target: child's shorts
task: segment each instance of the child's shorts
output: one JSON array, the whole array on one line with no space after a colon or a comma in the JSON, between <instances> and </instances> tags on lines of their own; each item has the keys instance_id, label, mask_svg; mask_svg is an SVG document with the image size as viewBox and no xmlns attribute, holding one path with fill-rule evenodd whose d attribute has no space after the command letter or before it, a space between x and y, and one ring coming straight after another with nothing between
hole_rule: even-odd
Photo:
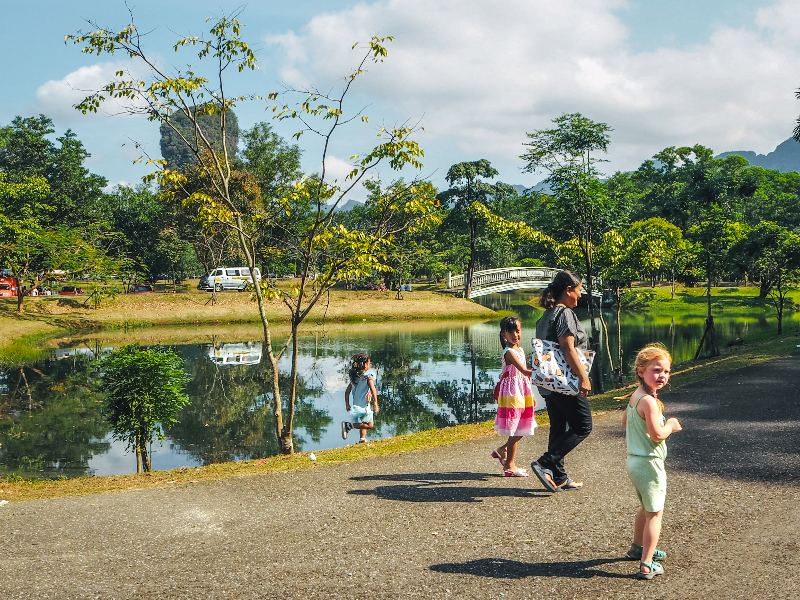
<instances>
[{"instance_id":1,"label":"child's shorts","mask_svg":"<svg viewBox=\"0 0 800 600\"><path fill-rule=\"evenodd\" d=\"M634 486L641 505L647 512L655 513L664 509L667 479L663 460L659 458L631 455L627 455L626 470L629 478Z\"/></svg>"},{"instance_id":2,"label":"child's shorts","mask_svg":"<svg viewBox=\"0 0 800 600\"><path fill-rule=\"evenodd\" d=\"M374 421L372 408L367 407L363 407L355 405L351 405L351 408L349 412L351 422L356 423L363 423L361 424L369 423Z\"/></svg>"}]
</instances>

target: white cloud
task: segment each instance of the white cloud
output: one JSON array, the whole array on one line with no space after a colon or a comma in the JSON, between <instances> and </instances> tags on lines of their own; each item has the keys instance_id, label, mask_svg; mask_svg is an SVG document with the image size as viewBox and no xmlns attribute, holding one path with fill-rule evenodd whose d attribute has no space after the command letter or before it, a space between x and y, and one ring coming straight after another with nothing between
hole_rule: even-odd
<instances>
[{"instance_id":1,"label":"white cloud","mask_svg":"<svg viewBox=\"0 0 800 600\"><path fill-rule=\"evenodd\" d=\"M626 4L621 0L575 0L567 3L548 0L387 0L313 18L302 31L267 39L282 46L286 54L281 76L288 84L299 85L312 81L324 89L354 65L357 55L349 46L372 35L396 35L385 64L368 66L371 72L358 84L361 93L380 102L380 110L415 119L423 115L427 142L455 149L468 161L480 156L518 166L526 131L548 127L552 118L564 112L577 112L613 127L609 169L631 169L665 146L703 144L719 152L739 148L767 152L789 136L800 107L793 96L800 79L800 3L783 0L759 11L753 29L718 28L705 43L684 48L660 48L651 52L633 53L626 44L627 30L613 12Z\"/></svg>"},{"instance_id":2,"label":"white cloud","mask_svg":"<svg viewBox=\"0 0 800 600\"><path fill-rule=\"evenodd\" d=\"M336 180L339 187L345 189L351 185L353 181L345 179L355 167L350 163L333 155L328 155L325 160L325 170L326 180L330 182ZM363 203L366 199L367 191L362 185L363 179L347 195L341 203L343 206L348 200L353 199Z\"/></svg>"},{"instance_id":3,"label":"white cloud","mask_svg":"<svg viewBox=\"0 0 800 600\"><path fill-rule=\"evenodd\" d=\"M102 62L80 68L68 74L62 80L48 80L36 90L37 110L55 119L70 121L85 117L73 107L92 93L100 90L106 84L116 79L115 72L120 71L126 71L125 78L134 77L127 74L131 66L125 61L118 62ZM98 114L102 116L121 114L125 114L121 104L112 100L108 100L102 104Z\"/></svg>"}]
</instances>

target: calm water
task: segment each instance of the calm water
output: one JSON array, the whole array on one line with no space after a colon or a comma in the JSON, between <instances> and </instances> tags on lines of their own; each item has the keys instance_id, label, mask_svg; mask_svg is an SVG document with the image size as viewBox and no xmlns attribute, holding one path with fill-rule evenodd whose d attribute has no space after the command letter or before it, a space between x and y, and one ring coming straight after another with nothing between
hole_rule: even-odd
<instances>
[{"instance_id":1,"label":"calm water","mask_svg":"<svg viewBox=\"0 0 800 600\"><path fill-rule=\"evenodd\" d=\"M369 351L376 372L381 411L368 438L374 439L492 418L495 410L491 394L499 371L500 348L497 322L447 324L414 322L395 324L362 323L333 331L314 331L301 338L297 412L295 418L295 449L305 451L343 446L357 441L357 432L351 432L347 441L341 438L340 421L346 418L343 397L349 356L359 351ZM46 477L135 473L135 459L122 442L113 441L101 412L102 396L96 389L100 370L96 359L122 342L110 343L101 335L81 340L61 340L59 348L47 350L43 360L24 369L27 389L18 368L0 372L0 474ZM275 455L278 451L270 408L270 375L255 327L247 340L221 341L209 333L204 342L175 346L192 378L187 390L192 403L179 414L179 423L167 431L163 446L153 443L153 468L159 470ZM662 341L678 362L693 357L704 323L703 315L675 318L635 313L623 315L622 342L626 358L631 360L635 351L649 341ZM775 330L775 320L762 313L716 318L720 344L764 330ZM530 295L518 293L490 296L481 300L488 306L517 312L523 318L523 338L530 339L540 311L518 303L531 299ZM612 313L604 313L609 329L609 346L616 353L616 324ZM610 370L606 359L598 367L608 386ZM590 329L586 311L578 311L586 329ZM289 362L281 363L281 373L288 374ZM218 327L213 334L225 335ZM124 342L135 341L136 333Z\"/></svg>"}]
</instances>

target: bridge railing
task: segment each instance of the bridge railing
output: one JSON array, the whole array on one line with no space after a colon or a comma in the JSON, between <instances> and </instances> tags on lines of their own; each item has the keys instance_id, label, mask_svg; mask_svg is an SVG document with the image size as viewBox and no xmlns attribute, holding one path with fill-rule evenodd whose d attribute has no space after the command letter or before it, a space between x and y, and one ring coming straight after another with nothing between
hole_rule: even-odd
<instances>
[{"instance_id":1,"label":"bridge railing","mask_svg":"<svg viewBox=\"0 0 800 600\"><path fill-rule=\"evenodd\" d=\"M472 287L474 291L497 286L502 288L503 284L513 282L530 282L537 285L532 287L543 287L552 280L561 269L549 267L511 267L478 271L473 274ZM448 272L447 283L447 288L464 287L464 274L454 275ZM597 294L597 289L602 289L602 279L597 276L594 280Z\"/></svg>"}]
</instances>

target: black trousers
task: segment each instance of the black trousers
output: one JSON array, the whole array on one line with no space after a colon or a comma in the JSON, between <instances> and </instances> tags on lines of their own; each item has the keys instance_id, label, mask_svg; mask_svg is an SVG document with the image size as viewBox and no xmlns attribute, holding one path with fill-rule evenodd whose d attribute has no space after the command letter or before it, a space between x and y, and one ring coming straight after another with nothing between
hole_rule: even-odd
<instances>
[{"instance_id":1,"label":"black trousers","mask_svg":"<svg viewBox=\"0 0 800 600\"><path fill-rule=\"evenodd\" d=\"M592 427L592 419L588 399L582 396L572 396L551 391L550 395L544 396L550 421L550 429L548 445L548 450L537 461L543 468L551 470L556 484L560 485L568 479L564 466L564 457L591 433Z\"/></svg>"}]
</instances>

